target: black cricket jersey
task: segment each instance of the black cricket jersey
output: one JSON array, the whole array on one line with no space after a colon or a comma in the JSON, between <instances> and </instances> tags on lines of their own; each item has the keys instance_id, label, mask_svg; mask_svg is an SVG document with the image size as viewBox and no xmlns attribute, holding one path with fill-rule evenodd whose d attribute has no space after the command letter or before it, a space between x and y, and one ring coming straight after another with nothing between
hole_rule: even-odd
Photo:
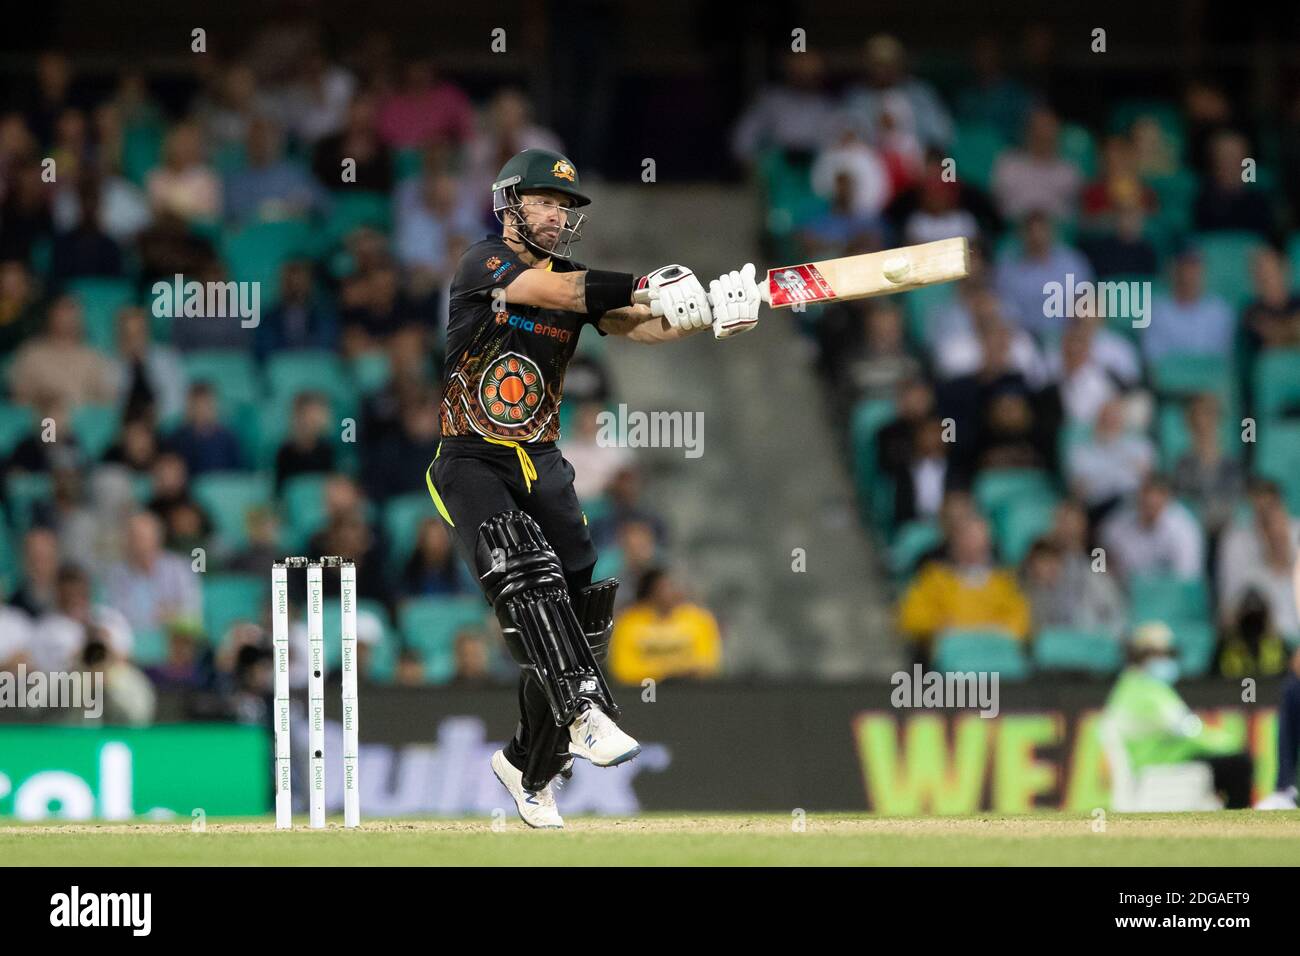
<instances>
[{"instance_id":1,"label":"black cricket jersey","mask_svg":"<svg viewBox=\"0 0 1300 956\"><path fill-rule=\"evenodd\" d=\"M508 303L500 295L494 304L493 290L503 290L528 267L500 236L490 236L466 249L451 283L441 424L443 437L478 435L524 443L553 442L559 437L559 412L565 371L575 351L583 325L590 325L604 335L587 314ZM584 271L587 267L567 260L553 259L551 267L556 272Z\"/></svg>"}]
</instances>

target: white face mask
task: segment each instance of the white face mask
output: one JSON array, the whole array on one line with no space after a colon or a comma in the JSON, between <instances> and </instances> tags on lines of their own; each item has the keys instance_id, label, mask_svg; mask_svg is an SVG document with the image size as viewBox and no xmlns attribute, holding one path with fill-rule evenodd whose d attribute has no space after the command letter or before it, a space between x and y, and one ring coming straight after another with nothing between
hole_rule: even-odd
<instances>
[{"instance_id":1,"label":"white face mask","mask_svg":"<svg viewBox=\"0 0 1300 956\"><path fill-rule=\"evenodd\" d=\"M1157 657L1148 661L1144 666L1145 671L1152 677L1160 681L1171 685L1176 682L1179 676L1180 669L1178 661L1171 657Z\"/></svg>"}]
</instances>

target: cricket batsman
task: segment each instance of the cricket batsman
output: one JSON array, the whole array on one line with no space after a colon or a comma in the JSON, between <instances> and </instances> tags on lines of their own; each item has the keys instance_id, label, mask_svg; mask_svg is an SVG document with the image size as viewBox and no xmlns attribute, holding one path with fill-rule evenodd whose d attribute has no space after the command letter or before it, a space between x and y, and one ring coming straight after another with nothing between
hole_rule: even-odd
<instances>
[{"instance_id":1,"label":"cricket batsman","mask_svg":"<svg viewBox=\"0 0 1300 956\"><path fill-rule=\"evenodd\" d=\"M502 230L467 248L451 283L440 445L426 475L429 492L500 622L509 650L522 669L518 688L519 722L513 740L491 757L491 770L512 796L522 819L531 827L562 828L551 782L579 757L605 768L635 758L640 745L616 724L619 713L601 670L610 639L617 579L591 580L597 555L573 486L574 471L556 446L564 377L583 327L651 344L683 337L711 326L720 340L755 327L761 298L752 263L711 281L708 294L691 269L669 264L645 276L590 269L569 258L587 217L579 209L589 204L573 163L556 152L529 148L508 160L492 187L493 208ZM633 304L637 289L650 304Z\"/></svg>"}]
</instances>

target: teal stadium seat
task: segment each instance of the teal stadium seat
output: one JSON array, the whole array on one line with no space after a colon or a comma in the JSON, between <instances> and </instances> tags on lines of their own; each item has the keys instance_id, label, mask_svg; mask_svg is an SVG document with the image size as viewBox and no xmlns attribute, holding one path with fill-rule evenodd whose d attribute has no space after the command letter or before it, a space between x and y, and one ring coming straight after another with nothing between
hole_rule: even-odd
<instances>
[{"instance_id":1,"label":"teal stadium seat","mask_svg":"<svg viewBox=\"0 0 1300 956\"><path fill-rule=\"evenodd\" d=\"M247 544L246 521L248 512L257 507L272 505L273 499L270 481L261 474L237 472L214 472L198 476L192 483L196 500L208 512L221 543L228 548L240 548Z\"/></svg>"},{"instance_id":2,"label":"teal stadium seat","mask_svg":"<svg viewBox=\"0 0 1300 956\"><path fill-rule=\"evenodd\" d=\"M940 544L942 540L942 534L936 522L925 520L915 520L903 524L897 531L889 555L889 561L892 572L899 578L905 578L911 575L916 568L922 556Z\"/></svg>"},{"instance_id":3,"label":"teal stadium seat","mask_svg":"<svg viewBox=\"0 0 1300 956\"><path fill-rule=\"evenodd\" d=\"M1076 164L1086 178L1091 179L1096 172L1097 166L1096 146L1092 134L1086 127L1077 124L1065 123L1061 126L1058 142L1062 157Z\"/></svg>"},{"instance_id":4,"label":"teal stadium seat","mask_svg":"<svg viewBox=\"0 0 1300 956\"><path fill-rule=\"evenodd\" d=\"M1176 621L1172 626L1182 675L1188 677L1199 677L1208 673L1213 662L1216 640L1215 630L1212 623L1206 620L1194 621Z\"/></svg>"},{"instance_id":5,"label":"teal stadium seat","mask_svg":"<svg viewBox=\"0 0 1300 956\"><path fill-rule=\"evenodd\" d=\"M1025 501L1014 500L1000 511L1000 519L995 524L999 555L1004 563L1017 566L1024 559L1033 543L1049 532L1053 524L1058 501L1053 498L1031 496Z\"/></svg>"},{"instance_id":6,"label":"teal stadium seat","mask_svg":"<svg viewBox=\"0 0 1300 956\"><path fill-rule=\"evenodd\" d=\"M391 207L389 198L381 193L360 191L356 192L338 192L334 194L333 205L325 225L325 235L330 246L341 244L350 233L359 228L368 227L386 233L391 232Z\"/></svg>"},{"instance_id":7,"label":"teal stadium seat","mask_svg":"<svg viewBox=\"0 0 1300 956\"><path fill-rule=\"evenodd\" d=\"M1002 511L1014 504L1021 504L1027 501L1055 502L1057 495L1051 477L1039 469L989 469L981 472L974 483L973 494L977 505L982 512L997 521Z\"/></svg>"},{"instance_id":8,"label":"teal stadium seat","mask_svg":"<svg viewBox=\"0 0 1300 956\"><path fill-rule=\"evenodd\" d=\"M18 472L10 475L5 482L6 494L10 511L9 517L13 531L18 534L25 534L31 524L35 507L38 502L49 500L53 492L53 480L50 474Z\"/></svg>"},{"instance_id":9,"label":"teal stadium seat","mask_svg":"<svg viewBox=\"0 0 1300 956\"><path fill-rule=\"evenodd\" d=\"M1080 672L1100 676L1114 674L1122 667L1123 659L1121 643L1114 638L1103 633L1057 628L1049 628L1040 632L1034 640L1033 651L1035 665L1042 671Z\"/></svg>"},{"instance_id":10,"label":"teal stadium seat","mask_svg":"<svg viewBox=\"0 0 1300 956\"><path fill-rule=\"evenodd\" d=\"M0 459L4 459L12 452L13 448L35 430L35 414L29 407L14 403L0 402Z\"/></svg>"},{"instance_id":11,"label":"teal stadium seat","mask_svg":"<svg viewBox=\"0 0 1300 956\"><path fill-rule=\"evenodd\" d=\"M73 413L72 418L73 432L89 460L98 462L117 438L121 427L119 410L114 406L110 405L89 404L78 407Z\"/></svg>"},{"instance_id":12,"label":"teal stadium seat","mask_svg":"<svg viewBox=\"0 0 1300 956\"><path fill-rule=\"evenodd\" d=\"M1191 450L1191 437L1186 422L1184 406L1176 402L1165 402L1160 405L1157 421L1161 469L1169 472L1184 454ZM1225 413L1222 417L1220 440L1223 453L1229 459L1240 460L1243 453L1243 443L1240 436L1239 420Z\"/></svg>"},{"instance_id":13,"label":"teal stadium seat","mask_svg":"<svg viewBox=\"0 0 1300 956\"><path fill-rule=\"evenodd\" d=\"M269 581L259 575L210 573L204 576L203 599L205 633L209 641L215 644L221 641L229 628L236 623L243 621L259 623L269 598Z\"/></svg>"},{"instance_id":14,"label":"teal stadium seat","mask_svg":"<svg viewBox=\"0 0 1300 956\"><path fill-rule=\"evenodd\" d=\"M1232 391L1232 365L1228 356L1210 355L1176 355L1168 355L1154 363L1151 370L1152 382L1157 392L1163 396L1177 396L1186 397L1205 392L1213 392L1222 399L1230 398Z\"/></svg>"},{"instance_id":15,"label":"teal stadium seat","mask_svg":"<svg viewBox=\"0 0 1300 956\"><path fill-rule=\"evenodd\" d=\"M268 309L279 300L280 271L286 262L297 257L312 254L318 241L311 227L306 223L294 220L254 223L241 228L224 230L219 239L220 252L227 265L230 279L234 281L260 283L259 304L262 309Z\"/></svg>"},{"instance_id":16,"label":"teal stadium seat","mask_svg":"<svg viewBox=\"0 0 1300 956\"><path fill-rule=\"evenodd\" d=\"M1019 682L1030 676L1030 665L1019 641L1007 635L995 632L953 630L937 636L932 669L946 673L997 672L1000 681Z\"/></svg>"},{"instance_id":17,"label":"teal stadium seat","mask_svg":"<svg viewBox=\"0 0 1300 956\"><path fill-rule=\"evenodd\" d=\"M1288 507L1293 513L1300 512L1300 421L1263 421L1259 424L1255 469L1259 475L1276 481L1283 490Z\"/></svg>"},{"instance_id":18,"label":"teal stadium seat","mask_svg":"<svg viewBox=\"0 0 1300 956\"><path fill-rule=\"evenodd\" d=\"M298 394L307 391L323 392L331 402L334 414L341 417L355 413L357 405L357 396L342 360L334 353L322 350L305 350L274 355L266 362L266 378L271 405L288 418L291 414L293 401Z\"/></svg>"},{"instance_id":19,"label":"teal stadium seat","mask_svg":"<svg viewBox=\"0 0 1300 956\"><path fill-rule=\"evenodd\" d=\"M324 491L328 476L324 474L301 474L288 479L281 490L282 513L286 523L285 533L286 539L295 549L303 545L324 526L327 517L325 508Z\"/></svg>"},{"instance_id":20,"label":"teal stadium seat","mask_svg":"<svg viewBox=\"0 0 1300 956\"><path fill-rule=\"evenodd\" d=\"M454 674L454 639L457 632L468 627L478 628L482 626L490 609L479 596L463 598L424 598L412 599L403 604L398 613L399 628L405 644L418 652L425 663L425 677L433 683L446 683Z\"/></svg>"},{"instance_id":21,"label":"teal stadium seat","mask_svg":"<svg viewBox=\"0 0 1300 956\"><path fill-rule=\"evenodd\" d=\"M955 140L952 147L952 156L955 161L956 173L960 181L968 182L986 191L990 184L993 167L998 156L1009 144L995 126L985 123L958 123Z\"/></svg>"},{"instance_id":22,"label":"teal stadium seat","mask_svg":"<svg viewBox=\"0 0 1300 956\"><path fill-rule=\"evenodd\" d=\"M262 389L256 365L251 355L245 352L235 350L214 349L193 351L184 357L184 366L190 383L206 382L211 384L217 395L223 418L229 421L246 407L258 404L262 398Z\"/></svg>"},{"instance_id":23,"label":"teal stadium seat","mask_svg":"<svg viewBox=\"0 0 1300 956\"><path fill-rule=\"evenodd\" d=\"M1193 243L1203 256L1206 289L1221 296L1235 309L1242 309L1252 298L1252 262L1255 254L1264 247L1264 243L1256 233L1223 231L1199 234Z\"/></svg>"},{"instance_id":24,"label":"teal stadium seat","mask_svg":"<svg viewBox=\"0 0 1300 956\"><path fill-rule=\"evenodd\" d=\"M1261 421L1273 417L1289 413L1300 412L1300 349L1276 349L1262 352L1256 359L1253 374L1254 397L1256 413Z\"/></svg>"},{"instance_id":25,"label":"teal stadium seat","mask_svg":"<svg viewBox=\"0 0 1300 956\"><path fill-rule=\"evenodd\" d=\"M377 351L364 353L354 358L350 365L351 376L359 393L364 396L368 396L383 389L391 379L391 364L387 353Z\"/></svg>"},{"instance_id":26,"label":"teal stadium seat","mask_svg":"<svg viewBox=\"0 0 1300 956\"><path fill-rule=\"evenodd\" d=\"M1202 578L1185 579L1164 575L1134 576L1130 582L1130 592L1132 604L1131 619L1135 621L1162 621L1168 622L1207 620L1209 612L1209 595L1206 581Z\"/></svg>"},{"instance_id":27,"label":"teal stadium seat","mask_svg":"<svg viewBox=\"0 0 1300 956\"><path fill-rule=\"evenodd\" d=\"M107 278L83 278L72 280L68 286L69 291L76 296L81 305L86 342L98 350L110 352L115 350L117 334L117 316L120 310L134 301L134 289L130 280Z\"/></svg>"},{"instance_id":28,"label":"teal stadium seat","mask_svg":"<svg viewBox=\"0 0 1300 956\"><path fill-rule=\"evenodd\" d=\"M390 568L396 572L403 568L414 551L422 522L430 517L442 521L428 492L397 495L386 503L383 510L383 528L389 551Z\"/></svg>"}]
</instances>

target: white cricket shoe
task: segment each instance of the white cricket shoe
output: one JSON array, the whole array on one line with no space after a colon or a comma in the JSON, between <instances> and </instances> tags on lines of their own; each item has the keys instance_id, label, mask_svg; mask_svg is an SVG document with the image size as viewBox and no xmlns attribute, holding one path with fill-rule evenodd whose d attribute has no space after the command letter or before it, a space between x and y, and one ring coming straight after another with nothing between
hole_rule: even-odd
<instances>
[{"instance_id":1,"label":"white cricket shoe","mask_svg":"<svg viewBox=\"0 0 1300 956\"><path fill-rule=\"evenodd\" d=\"M491 757L492 772L512 796L520 816L527 825L534 828L564 828L564 822L557 809L550 783L540 791L529 791L524 788L521 773L505 758L503 750L497 750Z\"/></svg>"},{"instance_id":2,"label":"white cricket shoe","mask_svg":"<svg viewBox=\"0 0 1300 956\"><path fill-rule=\"evenodd\" d=\"M1262 798L1254 805L1254 809L1261 810L1292 810L1297 809L1297 789L1293 787L1284 790L1276 791Z\"/></svg>"},{"instance_id":3,"label":"white cricket shoe","mask_svg":"<svg viewBox=\"0 0 1300 956\"><path fill-rule=\"evenodd\" d=\"M569 753L588 760L595 766L608 767L620 764L637 756L641 748L636 740L621 730L618 725L602 710L594 704L588 706L569 726L571 740Z\"/></svg>"}]
</instances>

